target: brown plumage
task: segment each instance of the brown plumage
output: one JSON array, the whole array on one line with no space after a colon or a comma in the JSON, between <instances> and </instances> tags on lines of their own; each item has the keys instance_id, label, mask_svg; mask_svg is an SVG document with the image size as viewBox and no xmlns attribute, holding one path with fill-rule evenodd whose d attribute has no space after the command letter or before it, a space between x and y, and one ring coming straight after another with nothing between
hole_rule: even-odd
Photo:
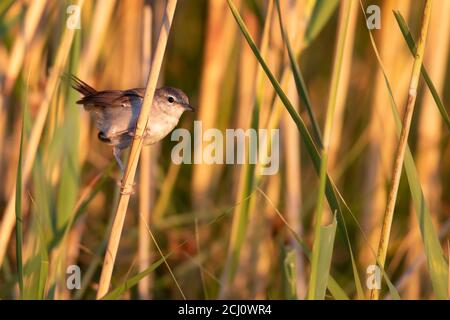
<instances>
[{"instance_id":1,"label":"brown plumage","mask_svg":"<svg viewBox=\"0 0 450 320\"><path fill-rule=\"evenodd\" d=\"M137 88L126 90L111 90L97 91L86 83L75 76L71 75L69 77L72 87L84 96L76 102L83 105L85 110L89 112L94 120L96 126L99 131L98 136L100 140L113 146L113 152L123 172L123 166L120 160L120 152L129 146L132 140L145 92L145 88ZM156 89L154 97L147 127L145 131L144 140L144 144L152 144L164 138L178 123L180 117L185 110L194 110L189 104L188 97L181 90L170 87L164 87Z\"/></svg>"}]
</instances>

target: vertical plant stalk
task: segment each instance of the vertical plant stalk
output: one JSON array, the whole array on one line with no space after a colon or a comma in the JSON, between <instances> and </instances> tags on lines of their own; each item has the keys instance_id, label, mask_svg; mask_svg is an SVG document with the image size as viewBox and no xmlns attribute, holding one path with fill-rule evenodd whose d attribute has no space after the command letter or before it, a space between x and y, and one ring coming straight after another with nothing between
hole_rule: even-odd
<instances>
[{"instance_id":1,"label":"vertical plant stalk","mask_svg":"<svg viewBox=\"0 0 450 320\"><path fill-rule=\"evenodd\" d=\"M433 95L427 89L422 96L420 116L418 120L417 135L416 163L425 198L428 202L430 211L436 220L440 220L438 213L443 212L441 200L442 190L442 178L440 174L442 127L442 119L438 109L434 105ZM443 96L445 88L445 81L450 40L450 22L447 18L450 12L450 1L439 1L434 3L429 29L429 35L427 41L427 46L423 63L429 65L429 74L441 96ZM410 208L409 233L413 238L407 253L406 262L408 266L413 265L414 261L422 254L422 250L420 230L414 210L414 203ZM417 268L412 273L403 292L405 299L410 300L420 299L421 287L421 280L424 268ZM439 231L439 225L435 226Z\"/></svg>"},{"instance_id":2,"label":"vertical plant stalk","mask_svg":"<svg viewBox=\"0 0 450 320\"><path fill-rule=\"evenodd\" d=\"M83 50L79 70L79 77L83 79L90 79L90 73L95 69L95 65L97 61L107 34L107 29L111 19L116 2L116 0L100 0L96 2L94 12L92 25L87 44Z\"/></svg>"},{"instance_id":3,"label":"vertical plant stalk","mask_svg":"<svg viewBox=\"0 0 450 320\"><path fill-rule=\"evenodd\" d=\"M41 1L32 1L30 3L25 16L24 29L15 40L10 56L11 57L8 63L8 67L6 73L5 89L7 97L11 93L19 73L23 65L28 47L36 32L40 21L43 15L46 5L47 0Z\"/></svg>"},{"instance_id":4,"label":"vertical plant stalk","mask_svg":"<svg viewBox=\"0 0 450 320\"><path fill-rule=\"evenodd\" d=\"M306 87L296 57L299 57L293 52L298 52L302 44L306 28L306 24L299 23L302 20L308 20L305 14L305 3L297 2L296 6L291 7L286 3L284 7L284 12L288 13L287 17L288 23L288 31L285 29L279 0L276 1L281 34L285 45L287 49L293 76L287 82L286 91L289 98L299 113L299 101L298 97L300 96L307 110L312 125L312 129L319 146L322 142L319 126L314 116L307 91L302 89ZM296 231L298 235L303 236L302 207L303 196L301 183L302 179L302 174L300 140L300 135L294 123L287 112L283 112L282 124L286 133L282 136L285 144L290 146L286 151L285 159L286 163L286 176L290 177L286 181L286 189L285 198L287 219L291 227ZM294 282L295 290L295 297L299 299L304 299L306 295L306 279L305 270L304 253L301 247L291 234L290 241L295 256L292 262L294 266L293 270L295 277L290 280ZM293 39L294 48L292 48L291 39Z\"/></svg>"},{"instance_id":5,"label":"vertical plant stalk","mask_svg":"<svg viewBox=\"0 0 450 320\"><path fill-rule=\"evenodd\" d=\"M26 185L33 166L37 150L44 127L52 98L60 82L60 77L65 67L76 29L70 29L66 28L62 37L61 44L56 55L55 62L45 88L44 98L41 104L32 129L28 143L24 159L22 173L22 185ZM15 186L7 204L0 227L0 266L2 265L11 233L15 225L15 215L14 208L16 193ZM81 0L77 2L81 10L84 0Z\"/></svg>"},{"instance_id":6,"label":"vertical plant stalk","mask_svg":"<svg viewBox=\"0 0 450 320\"><path fill-rule=\"evenodd\" d=\"M373 82L373 97L371 103L370 119L368 125L369 142L366 159L366 178L362 186L362 191L364 198L362 221L364 228L367 232L368 243L360 236L361 245L359 249L358 258L360 265L367 266L373 263L374 256L370 248L377 248L382 221L387 199L387 183L391 173L397 140L395 120L391 117L386 117L386 104L390 104L390 96L386 88L386 81L381 70L377 70ZM383 19L382 27L379 31L379 46L381 58L386 69L391 76L391 81L393 92L406 92L409 84L409 71L410 65L408 61L409 56L404 45L402 37L397 31L392 11L396 8L409 16L410 7L414 4L409 0L384 0L382 4L381 15ZM406 96L398 95L395 102L402 107L402 111L406 101ZM362 14L365 14L366 7L360 2ZM402 75L407 73L407 77Z\"/></svg>"},{"instance_id":7,"label":"vertical plant stalk","mask_svg":"<svg viewBox=\"0 0 450 320\"><path fill-rule=\"evenodd\" d=\"M354 5L351 9L349 20L348 30L346 36L345 44L343 53L342 70L338 81L339 85L336 98L336 103L333 128L334 133L331 138L328 163L330 168L330 173L334 175L336 165L340 162L338 158L338 152L342 142L343 126L345 110L349 86L350 86L350 78L352 66L351 64L352 60L356 28L358 16L358 5Z\"/></svg>"},{"instance_id":8,"label":"vertical plant stalk","mask_svg":"<svg viewBox=\"0 0 450 320\"><path fill-rule=\"evenodd\" d=\"M163 217L169 206L172 195L177 179L181 166L180 164L176 164L172 162L169 167L168 171L164 180L160 186L160 190L159 195L155 201L152 212L152 218L153 224L158 225Z\"/></svg>"},{"instance_id":9,"label":"vertical plant stalk","mask_svg":"<svg viewBox=\"0 0 450 320\"><path fill-rule=\"evenodd\" d=\"M2 141L8 136L7 131L8 124L7 126L9 99L18 75L23 67L25 54L35 36L40 21L44 12L46 4L46 0L41 1L33 1L28 5L19 34L15 38L8 58L0 61L4 67L3 73L4 78L0 85L0 137L3 137L0 141L0 154L4 154L3 152L6 141ZM6 172L8 171L8 167L6 166L6 162L2 164L0 160L0 179L8 181ZM3 186L6 196L9 196L9 190L5 190L7 187ZM0 255L0 267L2 258ZM20 4L20 6L25 6L25 4ZM13 159L10 163L15 163ZM3 164L5 167L1 168Z\"/></svg>"},{"instance_id":10,"label":"vertical plant stalk","mask_svg":"<svg viewBox=\"0 0 450 320\"><path fill-rule=\"evenodd\" d=\"M231 229L230 240L226 263L221 279L222 284L219 294L219 299L225 299L234 280L239 263L242 247L245 240L248 227L248 220L254 205L254 198L249 197L255 185L257 177L255 177L255 169L257 165L251 165L247 160L240 171L237 199L239 205L235 207ZM259 112L261 105L263 90L263 76L261 67L257 66L255 78L254 98L251 115L250 123L246 124L252 128L257 129L259 120ZM270 23L272 16L273 1L269 1L261 39L261 49L262 55L266 55L269 43L270 27ZM245 156L248 161L251 152L255 152L255 150L251 150L251 145L258 141L252 141L250 137L248 147L245 148ZM235 9L234 4L229 0L227 5Z\"/></svg>"},{"instance_id":11,"label":"vertical plant stalk","mask_svg":"<svg viewBox=\"0 0 450 320\"><path fill-rule=\"evenodd\" d=\"M218 118L222 88L225 78L226 72L229 67L230 56L236 40L236 28L232 17L227 11L227 7L225 1L208 0L208 7L206 29L206 36L204 46L203 61L198 108L198 120L202 121L203 131L218 126ZM200 204L203 208L207 204L211 190L215 188L214 178L217 177L222 169L220 165L212 165L203 163L199 163L193 166L192 179L192 201L194 208ZM201 144L195 148L194 159L201 158L203 153L203 145Z\"/></svg>"},{"instance_id":12,"label":"vertical plant stalk","mask_svg":"<svg viewBox=\"0 0 450 320\"><path fill-rule=\"evenodd\" d=\"M150 225L150 212L154 197L154 185L152 182L152 176L154 161L152 161L154 154L154 148L147 147L142 150L141 155L141 161L139 183L139 212L142 217L139 221L138 263L140 272L146 270L150 265L150 258L151 247L146 224ZM143 15L143 24L142 53L143 77L147 75L150 69L152 36L152 11L150 5L145 5ZM139 281L138 286L139 299L150 299L151 274Z\"/></svg>"},{"instance_id":13,"label":"vertical plant stalk","mask_svg":"<svg viewBox=\"0 0 450 320\"><path fill-rule=\"evenodd\" d=\"M105 51L106 44L105 42L108 28L111 22L116 4L116 0L100 0L95 3L94 11L91 18L92 24L87 42L82 51L80 61L78 68L78 77L89 83L92 79L91 75L96 69L96 65L99 60L102 51L102 47ZM89 115L86 113L81 113L80 128L80 136L79 151L80 166L82 166L88 155L89 146L91 141L90 132L90 126Z\"/></svg>"},{"instance_id":14,"label":"vertical plant stalk","mask_svg":"<svg viewBox=\"0 0 450 320\"><path fill-rule=\"evenodd\" d=\"M450 242L447 242L448 254L447 252L448 256L448 279L447 286L448 284L447 295L449 300L450 298Z\"/></svg>"},{"instance_id":15,"label":"vertical plant stalk","mask_svg":"<svg viewBox=\"0 0 450 320\"><path fill-rule=\"evenodd\" d=\"M393 217L403 165L404 157L408 139L415 102L417 95L417 91L423 59L431 12L432 0L426 0L423 15L420 37L414 62L410 83L406 107L402 123L402 129L399 142L396 153L392 179L386 208L383 220L377 255L377 262L382 270L384 269ZM379 299L379 290L373 288L370 292L370 299Z\"/></svg>"},{"instance_id":16,"label":"vertical plant stalk","mask_svg":"<svg viewBox=\"0 0 450 320\"><path fill-rule=\"evenodd\" d=\"M177 2L177 0L168 0L155 53L152 63L152 68L148 78L146 90L140 113L137 122L135 133L133 137L130 154L122 181L121 192L105 256L97 294L97 299L101 298L108 292L115 260L121 235L135 175L143 142L142 136L147 125L154 94L159 76L166 46Z\"/></svg>"},{"instance_id":17,"label":"vertical plant stalk","mask_svg":"<svg viewBox=\"0 0 450 320\"><path fill-rule=\"evenodd\" d=\"M306 89L306 85L301 72L298 64L296 60L296 56L290 42L289 36L284 27L281 12L279 1L277 1L277 8L278 12L280 29L282 34L282 38L284 42L287 49L290 63L296 88L299 96L306 107L307 113L310 119L313 133L316 139L316 143L320 146L322 146L322 139L320 131L319 126L313 112L311 102L308 94ZM294 44L296 48L302 46L302 41L304 34L304 28L302 28L301 32L296 32L298 33L293 36L294 40ZM295 17L290 19L290 29L294 30L300 28L293 28L292 25L293 25L292 20L296 21ZM296 12L291 10L290 14L294 16ZM291 35L294 32L290 31Z\"/></svg>"},{"instance_id":18,"label":"vertical plant stalk","mask_svg":"<svg viewBox=\"0 0 450 320\"><path fill-rule=\"evenodd\" d=\"M256 76L256 72L258 64L251 50L247 45L244 39L240 38L240 50L238 60L239 69L241 73L236 91L238 96L238 106L235 124L237 128L247 128L250 126L253 112L253 108L249 107L254 105ZM233 283L233 290L226 293L228 297L232 296L234 298L252 297L253 281L257 281L254 278L257 274L254 267L256 264L256 246L259 242L256 238L254 212L251 211L251 203L248 209L248 218L247 231L242 246L239 259L239 264L234 277L241 280ZM247 25L252 34L260 34L260 25L254 12L243 6L243 17L247 23ZM240 185L241 171L238 169L233 172L233 184ZM235 200L237 203L241 202L241 195L237 194ZM270 6L272 1L267 4ZM249 199L250 203L253 199Z\"/></svg>"},{"instance_id":19,"label":"vertical plant stalk","mask_svg":"<svg viewBox=\"0 0 450 320\"><path fill-rule=\"evenodd\" d=\"M308 293L308 300L320 298L323 299L326 287L319 284L319 280L320 274L318 273L320 252L325 243L321 243L322 224L323 222L323 205L325 193L327 165L328 151L332 132L334 113L337 100L337 94L339 86L339 82L344 54L345 43L347 39L347 33L349 24L351 8L356 5L354 1L350 0L345 0L341 5L339 24L338 36L331 83L325 123L322 153L320 168L320 180L315 219L314 241L311 265L311 272ZM319 288L322 288L323 292L318 292ZM331 256L329 262L331 264Z\"/></svg>"},{"instance_id":20,"label":"vertical plant stalk","mask_svg":"<svg viewBox=\"0 0 450 320\"><path fill-rule=\"evenodd\" d=\"M22 124L20 141L19 154L19 159L17 171L16 186L16 197L15 201L16 221L16 259L18 278L19 287L20 295L20 299L23 299L24 292L23 277L22 245L22 185L22 167L23 147L25 119L25 112L27 107L25 103L25 107L23 110Z\"/></svg>"},{"instance_id":21,"label":"vertical plant stalk","mask_svg":"<svg viewBox=\"0 0 450 320\"><path fill-rule=\"evenodd\" d=\"M246 39L254 54L280 100L293 119L300 133L306 148L305 149L313 164L315 172L319 173L321 157L315 143L302 118L298 113L284 92L283 88L286 84L288 79L288 69L284 69L282 77L281 83L277 80L259 51L256 45L232 1L233 0L227 0L231 11L243 35ZM326 196L329 204L333 212L336 211L342 214L342 210L338 198L345 203L345 201L329 175L326 175ZM276 102L274 106L275 110L273 110L268 123L268 128L273 128L277 126L281 110L278 110L278 105Z\"/></svg>"}]
</instances>

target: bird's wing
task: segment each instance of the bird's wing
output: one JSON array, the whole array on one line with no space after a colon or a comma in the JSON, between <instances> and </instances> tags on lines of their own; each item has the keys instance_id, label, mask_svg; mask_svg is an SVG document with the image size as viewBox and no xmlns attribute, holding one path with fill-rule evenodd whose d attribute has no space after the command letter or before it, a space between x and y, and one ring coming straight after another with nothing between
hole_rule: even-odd
<instances>
[{"instance_id":1,"label":"bird's wing","mask_svg":"<svg viewBox=\"0 0 450 320\"><path fill-rule=\"evenodd\" d=\"M90 108L100 107L101 108L124 108L130 108L134 106L134 104L141 102L143 98L135 88L130 90L109 90L101 91L91 94L86 95L81 99L76 102L79 104L83 104L87 110Z\"/></svg>"},{"instance_id":2,"label":"bird's wing","mask_svg":"<svg viewBox=\"0 0 450 320\"><path fill-rule=\"evenodd\" d=\"M89 112L94 120L97 128L100 131L99 136L101 135L104 141L110 140L112 141L119 136L125 134L129 131L134 129L141 106L145 90L144 88L138 88L127 90L112 90L98 91L93 88L75 76L71 75L69 76L73 88L83 94L83 97L76 102L83 105L85 110Z\"/></svg>"},{"instance_id":3,"label":"bird's wing","mask_svg":"<svg viewBox=\"0 0 450 320\"><path fill-rule=\"evenodd\" d=\"M142 102L142 97L137 89L133 89L129 90L112 90L100 91L94 94L85 96L76 103L84 104L84 108L89 111L95 122L97 129L103 133L105 137L112 138L117 135L134 129L141 106Z\"/></svg>"}]
</instances>

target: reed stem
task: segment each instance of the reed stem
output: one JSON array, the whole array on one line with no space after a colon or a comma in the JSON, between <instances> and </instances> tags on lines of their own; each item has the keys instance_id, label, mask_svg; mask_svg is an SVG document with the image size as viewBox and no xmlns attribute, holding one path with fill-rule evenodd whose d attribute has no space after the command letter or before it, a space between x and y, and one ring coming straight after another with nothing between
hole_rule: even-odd
<instances>
[{"instance_id":1,"label":"reed stem","mask_svg":"<svg viewBox=\"0 0 450 320\"><path fill-rule=\"evenodd\" d=\"M159 76L166 46L177 2L177 0L168 0L155 53L152 63L152 68L148 78L147 85L141 111L138 118L129 158L122 181L121 192L105 256L97 294L97 299L101 299L108 291L110 284L112 273L125 218L131 193L138 162L143 143L142 139L148 120L155 90Z\"/></svg>"},{"instance_id":2,"label":"reed stem","mask_svg":"<svg viewBox=\"0 0 450 320\"><path fill-rule=\"evenodd\" d=\"M154 199L154 185L151 180L153 171L152 166L156 163L152 160L154 157L153 148L147 147L142 150L141 155L141 161L139 181L139 210L142 217L139 221L138 231L139 235L138 244L139 270L142 272L150 267L151 257L151 247L145 223L150 224L151 209ZM152 13L150 5L145 5L143 15L143 34L142 63L144 67L143 78L147 75L150 69L151 53L152 25ZM151 274L139 281L138 288L139 298L145 300L150 299ZM146 45L147 41L150 44Z\"/></svg>"},{"instance_id":3,"label":"reed stem","mask_svg":"<svg viewBox=\"0 0 450 320\"><path fill-rule=\"evenodd\" d=\"M392 179L386 208L383 220L377 255L377 262L380 268L384 269L392 222L403 165L403 162L409 134L414 107L417 95L417 91L421 68L423 59L431 12L432 0L426 0L423 15L420 37L414 62L410 83L407 101L404 115L402 123L402 129L399 142L396 153ZM379 289L372 289L370 292L370 299L379 299Z\"/></svg>"}]
</instances>

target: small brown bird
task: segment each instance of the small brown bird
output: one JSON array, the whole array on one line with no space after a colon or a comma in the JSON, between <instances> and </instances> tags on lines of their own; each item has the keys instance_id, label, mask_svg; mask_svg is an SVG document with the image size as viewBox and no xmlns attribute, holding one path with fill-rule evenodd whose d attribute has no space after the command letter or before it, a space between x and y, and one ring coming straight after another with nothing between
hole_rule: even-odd
<instances>
[{"instance_id":1,"label":"small brown bird","mask_svg":"<svg viewBox=\"0 0 450 320\"><path fill-rule=\"evenodd\" d=\"M72 87L83 95L83 98L77 101L78 104L82 104L85 110L89 112L94 121L96 126L99 131L98 136L100 140L113 146L113 153L122 172L124 171L124 167L120 158L121 151L129 146L132 141L137 121L141 108L145 92L145 88L137 88L126 90L112 90L98 91L93 88L75 76L71 75L70 78ZM148 145L153 144L161 140L171 132L178 123L181 116L185 110L194 111L186 94L179 89L170 87L164 87L156 89L146 130L144 136L144 144Z\"/></svg>"}]
</instances>

